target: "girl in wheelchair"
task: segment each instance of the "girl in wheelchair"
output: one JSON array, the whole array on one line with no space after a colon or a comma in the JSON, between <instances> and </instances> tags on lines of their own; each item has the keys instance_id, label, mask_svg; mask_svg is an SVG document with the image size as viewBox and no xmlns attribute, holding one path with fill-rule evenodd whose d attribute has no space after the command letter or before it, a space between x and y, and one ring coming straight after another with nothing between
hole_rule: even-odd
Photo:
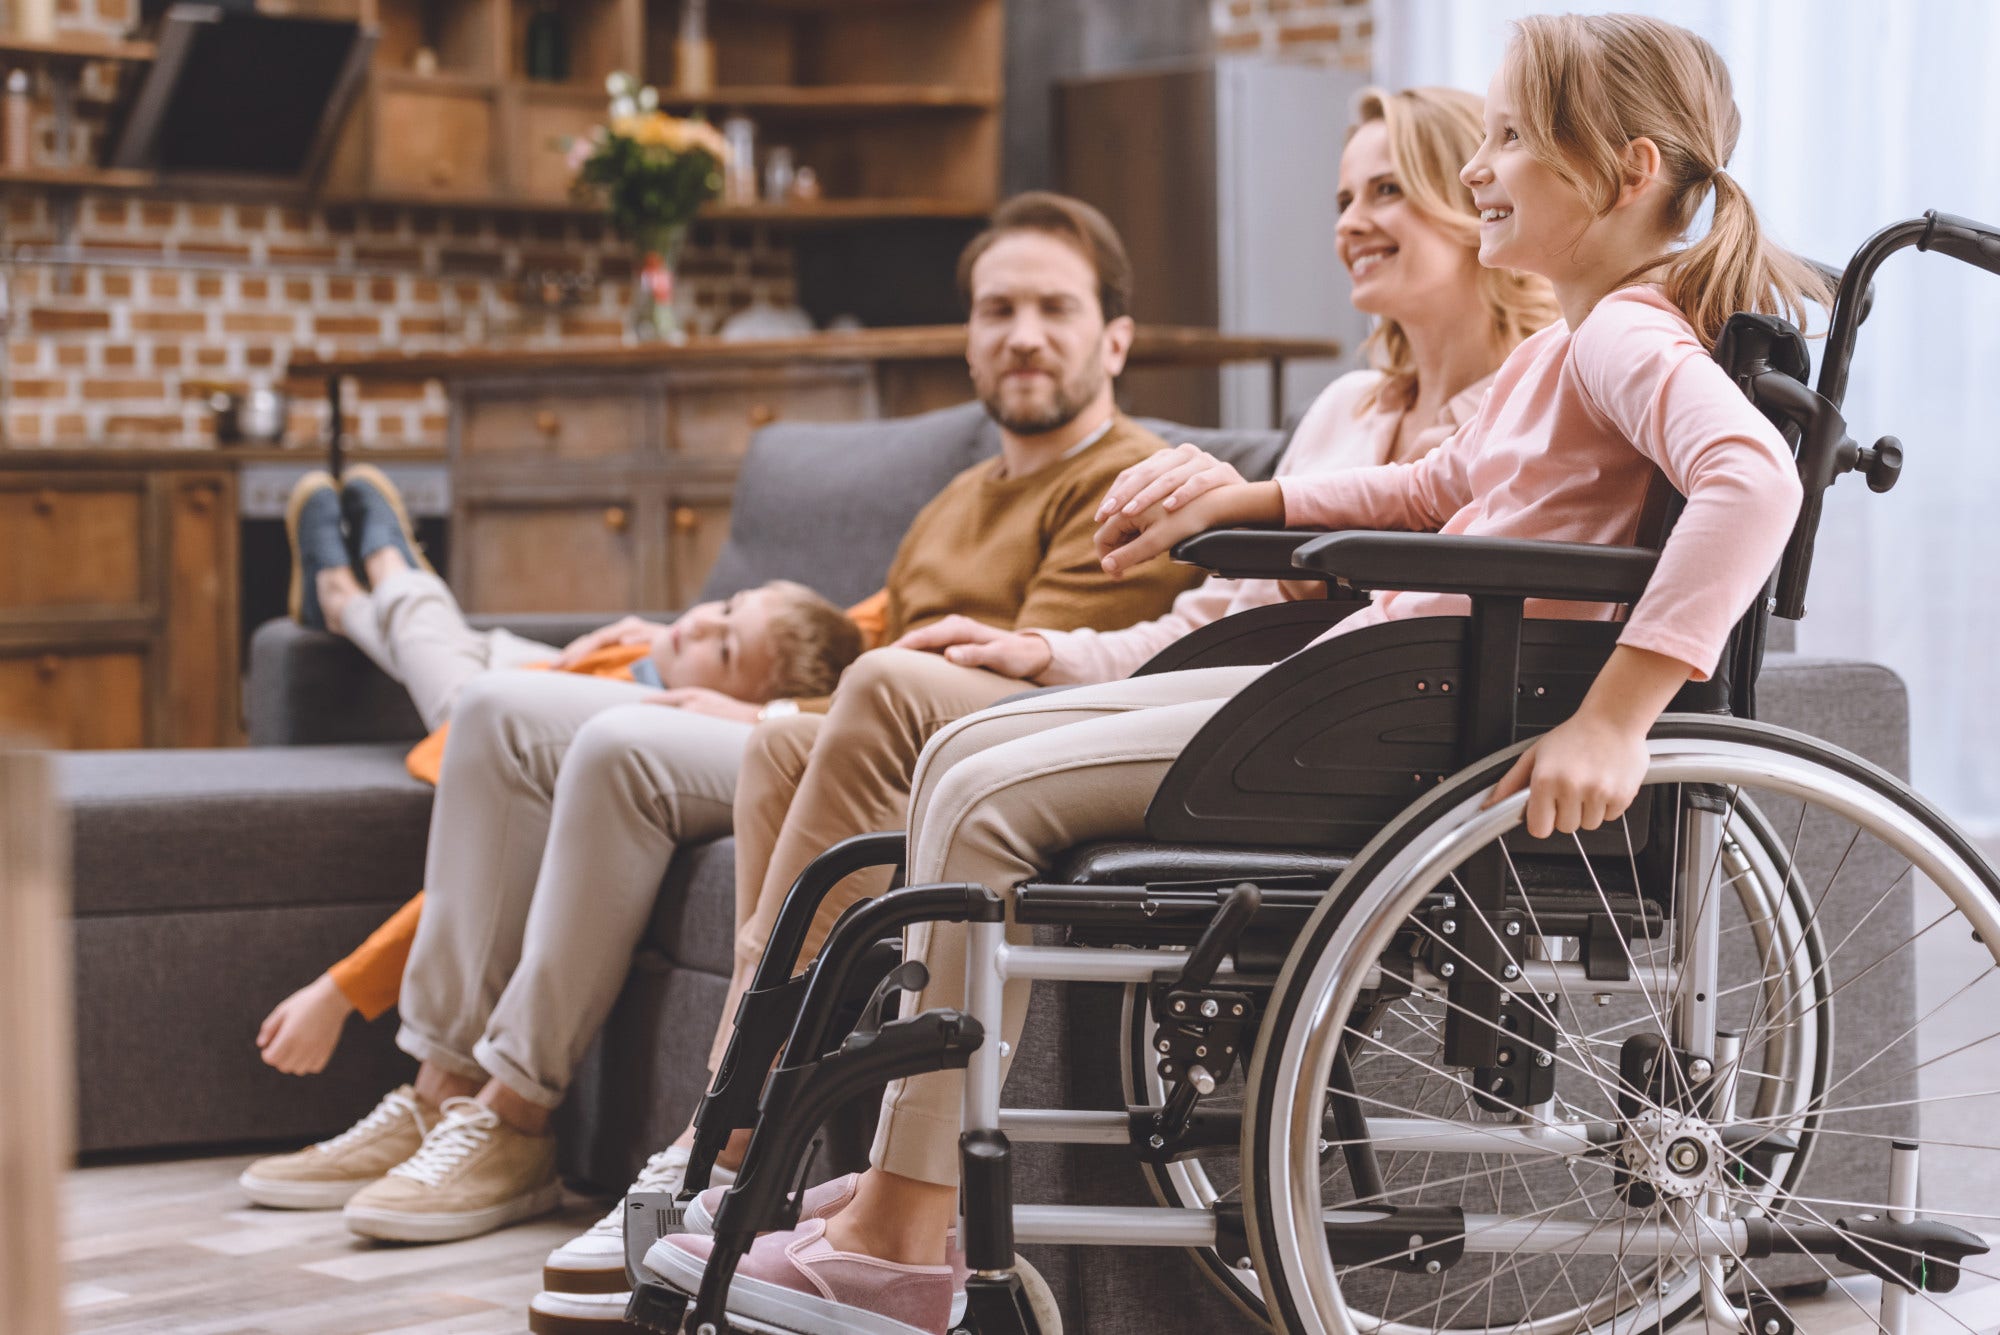
<instances>
[{"instance_id":1,"label":"girl in wheelchair","mask_svg":"<svg viewBox=\"0 0 2000 1335\"><path fill-rule=\"evenodd\" d=\"M1461 175L1481 209L1480 262L1546 276L1564 315L1509 356L1478 414L1445 444L1415 462L1218 488L1177 509L1112 514L1099 537L1106 570L1124 572L1204 530L1252 524L1409 531L1619 547L1636 542L1656 475L1664 475L1685 506L1580 704L1527 745L1470 768L1411 809L1426 817L1479 781L1454 818L1471 823L1525 791L1525 833L1573 839L1621 819L1659 762L1647 736L1679 691L1716 673L1731 635L1785 552L1803 496L1789 441L1710 355L1733 311L1799 314L1830 296L1815 270L1765 239L1750 201L1726 170L1740 128L1726 68L1701 37L1648 17L1524 18L1486 97L1486 137ZM1014 888L1046 874L1066 851L1097 840L1145 838L1147 805L1192 738L1266 669L1218 668L1144 677L1024 699L965 718L934 737L917 769L907 845L909 884L976 883L1008 899L1007 950L1031 940L1012 912ZM885 1093L870 1169L795 1230L766 1234L742 1257L729 1293L730 1314L786 1331L937 1335L947 1329L954 1278L946 1247L957 1214L966 1077L950 1069L894 1081ZM1735 1038L1676 1068L1673 1079L1699 1096L1629 1112L1614 1177L1627 1205L1711 1200L1728 1159L1738 1184L1783 1171L1749 1152L1716 1111L1736 1101ZM1608 1277L1548 1276L1572 1287L1559 1322L1510 1316L1499 1329L1661 1330L1703 1300L1719 1313L1725 1262L1667 1256L1674 1237L1696 1258L1717 1257L1722 1225L1689 1223L1691 1204L1670 1233L1629 1228ZM1287 1329L1354 1330L1320 1252L1284 1269L1285 1192L1299 1182L1315 1194L1328 1167L1285 1160L1282 1148L1242 1167L1253 1238L1275 1317ZM986 1031L988 1099L1021 1035L1029 988L979 962L979 927L942 921L910 927L905 952L930 970L907 1015L1001 990L998 1032ZM1419 590L1380 592L1328 634L1363 650L1400 622L1468 615L1467 596ZM1570 1054L1548 1039L1542 1067L1618 1066L1620 1100L1657 1089L1660 1054L1616 1037ZM1276 1050L1270 1027L1258 1052L1260 1091L1339 1074L1347 1049ZM711 1238L664 1237L644 1262L655 1276L691 1294L700 1287ZM1525 601L1529 619L1617 622L1620 600L1585 601L1568 591ZM1488 1329L1444 1283L1431 1309L1395 1329ZM1358 953L1346 947L1291 957L1274 1005ZM1409 1264L1433 1276L1458 1259L1425 1259L1417 1236L1359 1267ZM1417 992L1455 969L1419 940L1409 951ZM1563 984L1565 955L1506 956L1509 980L1533 966ZM1311 1123L1297 1142L1339 1166L1330 1131ZM1637 1283L1619 1267L1634 1246L1661 1258ZM1481 1110L1526 1112L1531 1128L1559 1122L1496 1094ZM1683 244L1702 202L1714 199L1713 225L1699 241ZM1420 897L1381 914L1381 950ZM1513 1247L1547 1223L1553 1206L1510 1226ZM1708 990L1685 1003L1720 1038ZM1594 1257L1602 1231L1575 1225L1575 1249ZM1853 1264L1889 1273L1894 1242ZM1391 1186L1352 1187L1346 1201L1394 1198ZM1354 858L1391 857L1394 828ZM1313 917L1318 941L1335 938L1337 912ZM1740 1235L1782 1252L1785 1245L1737 1220ZM1649 976L1620 938L1628 978ZM1318 1195L1298 1233L1317 1237ZM1350 874L1343 905L1371 892ZM1742 1061L1743 1085L1775 1081ZM1563 933L1535 922L1525 935L1551 940ZM1364 983L1391 995L1386 969Z\"/></svg>"}]
</instances>

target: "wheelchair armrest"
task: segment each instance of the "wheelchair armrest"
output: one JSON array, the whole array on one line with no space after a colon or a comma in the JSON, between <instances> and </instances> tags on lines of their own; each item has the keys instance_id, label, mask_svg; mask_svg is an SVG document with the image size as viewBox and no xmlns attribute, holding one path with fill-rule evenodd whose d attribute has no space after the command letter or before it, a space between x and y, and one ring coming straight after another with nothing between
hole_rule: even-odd
<instances>
[{"instance_id":1,"label":"wheelchair armrest","mask_svg":"<svg viewBox=\"0 0 2000 1335\"><path fill-rule=\"evenodd\" d=\"M1334 578L1353 589L1417 591L1569 601L1630 603L1642 594L1660 556L1654 549L1579 543L1402 532L1352 531L1322 535L1303 545L1292 558L1299 569Z\"/></svg>"},{"instance_id":2,"label":"wheelchair armrest","mask_svg":"<svg viewBox=\"0 0 2000 1335\"><path fill-rule=\"evenodd\" d=\"M1218 576L1235 579L1297 580L1317 578L1312 572L1302 572L1293 563L1294 554L1309 542L1324 535L1323 530L1279 529L1214 529L1183 540L1170 553L1176 561L1201 567Z\"/></svg>"}]
</instances>

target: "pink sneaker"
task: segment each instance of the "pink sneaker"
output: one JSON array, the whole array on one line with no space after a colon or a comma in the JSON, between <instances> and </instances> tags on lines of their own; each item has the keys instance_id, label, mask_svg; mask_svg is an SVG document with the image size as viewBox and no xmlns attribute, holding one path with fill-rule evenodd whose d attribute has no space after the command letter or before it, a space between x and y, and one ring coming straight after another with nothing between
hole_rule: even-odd
<instances>
[{"instance_id":1,"label":"pink sneaker","mask_svg":"<svg viewBox=\"0 0 2000 1335\"><path fill-rule=\"evenodd\" d=\"M730 1315L806 1335L947 1335L952 1307L953 1269L949 1266L904 1265L835 1250L825 1240L826 1222L815 1218L793 1231L762 1236L741 1262L730 1291ZM685 1233L664 1237L654 1244L645 1258L646 1269L685 1293L698 1292L713 1240Z\"/></svg>"},{"instance_id":2,"label":"pink sneaker","mask_svg":"<svg viewBox=\"0 0 2000 1335\"><path fill-rule=\"evenodd\" d=\"M829 1219L843 1209L854 1196L860 1176L857 1172L805 1189L800 1202L800 1222ZM713 1236L715 1215L727 1185L711 1187L697 1195L683 1210L683 1228L688 1233L701 1236Z\"/></svg>"}]
</instances>

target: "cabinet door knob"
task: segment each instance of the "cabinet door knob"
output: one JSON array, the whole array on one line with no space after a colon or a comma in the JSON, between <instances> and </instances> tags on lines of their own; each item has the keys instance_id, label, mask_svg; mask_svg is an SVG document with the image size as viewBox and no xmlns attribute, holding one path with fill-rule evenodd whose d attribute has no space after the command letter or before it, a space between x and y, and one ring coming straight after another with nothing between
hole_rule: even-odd
<instances>
[{"instance_id":1,"label":"cabinet door knob","mask_svg":"<svg viewBox=\"0 0 2000 1335\"><path fill-rule=\"evenodd\" d=\"M33 508L38 515L46 516L52 514L56 506L56 493L49 489L42 489L36 493L33 503Z\"/></svg>"},{"instance_id":2,"label":"cabinet door knob","mask_svg":"<svg viewBox=\"0 0 2000 1335\"><path fill-rule=\"evenodd\" d=\"M451 164L447 160L441 159L434 162L430 169L429 176L432 185L442 187L451 184L454 174Z\"/></svg>"},{"instance_id":3,"label":"cabinet door knob","mask_svg":"<svg viewBox=\"0 0 2000 1335\"><path fill-rule=\"evenodd\" d=\"M560 432L560 418L555 411L548 409L543 409L536 414L534 421L536 429L544 435L553 438Z\"/></svg>"},{"instance_id":4,"label":"cabinet door knob","mask_svg":"<svg viewBox=\"0 0 2000 1335\"><path fill-rule=\"evenodd\" d=\"M61 660L56 654L44 654L37 660L36 671L39 678L44 681L51 681L58 675L61 665Z\"/></svg>"},{"instance_id":5,"label":"cabinet door knob","mask_svg":"<svg viewBox=\"0 0 2000 1335\"><path fill-rule=\"evenodd\" d=\"M672 523L675 530L683 533L692 532L700 528L703 519L698 511L688 506L677 506L672 513Z\"/></svg>"},{"instance_id":6,"label":"cabinet door knob","mask_svg":"<svg viewBox=\"0 0 2000 1335\"><path fill-rule=\"evenodd\" d=\"M766 426L776 420L777 412L770 404L759 403L752 406L748 413L748 421L753 428Z\"/></svg>"},{"instance_id":7,"label":"cabinet door knob","mask_svg":"<svg viewBox=\"0 0 2000 1335\"><path fill-rule=\"evenodd\" d=\"M613 506L607 508L604 512L604 522L607 529L615 533L624 533L629 525L629 512L623 507Z\"/></svg>"},{"instance_id":8,"label":"cabinet door knob","mask_svg":"<svg viewBox=\"0 0 2000 1335\"><path fill-rule=\"evenodd\" d=\"M184 493L184 503L189 513L198 516L206 516L210 511L212 502L209 488L193 488Z\"/></svg>"}]
</instances>

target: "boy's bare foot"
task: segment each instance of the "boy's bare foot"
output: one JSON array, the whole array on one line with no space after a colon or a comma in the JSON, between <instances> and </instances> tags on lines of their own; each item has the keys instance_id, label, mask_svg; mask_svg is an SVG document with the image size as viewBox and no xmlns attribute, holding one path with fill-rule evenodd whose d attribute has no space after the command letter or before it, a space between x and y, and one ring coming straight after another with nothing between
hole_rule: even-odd
<instances>
[{"instance_id":1,"label":"boy's bare foot","mask_svg":"<svg viewBox=\"0 0 2000 1335\"><path fill-rule=\"evenodd\" d=\"M315 574L315 586L326 629L336 634L344 634L344 610L351 600L364 592L350 567L342 566L318 570Z\"/></svg>"},{"instance_id":2,"label":"boy's bare foot","mask_svg":"<svg viewBox=\"0 0 2000 1335\"><path fill-rule=\"evenodd\" d=\"M264 1021L255 1039L265 1063L282 1073L297 1075L315 1074L323 1070L337 1046L345 1020L354 1008L327 974L323 974L279 1003Z\"/></svg>"}]
</instances>

